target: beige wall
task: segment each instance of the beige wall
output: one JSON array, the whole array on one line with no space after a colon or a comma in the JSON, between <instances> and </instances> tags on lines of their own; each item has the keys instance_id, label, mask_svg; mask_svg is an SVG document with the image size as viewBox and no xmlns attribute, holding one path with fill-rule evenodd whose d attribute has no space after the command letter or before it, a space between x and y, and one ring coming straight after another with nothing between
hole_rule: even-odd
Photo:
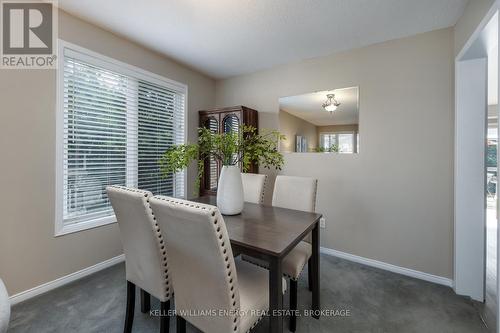
<instances>
[{"instance_id":1,"label":"beige wall","mask_svg":"<svg viewBox=\"0 0 500 333\"><path fill-rule=\"evenodd\" d=\"M308 151L314 151L318 146L318 134L317 127L313 124L280 109L279 116L279 131L286 136L286 140L282 141L280 145L281 151L286 152L295 152L295 136L299 135L307 137Z\"/></svg>"},{"instance_id":2,"label":"beige wall","mask_svg":"<svg viewBox=\"0 0 500 333\"><path fill-rule=\"evenodd\" d=\"M54 238L55 150L55 116L56 76L53 70L0 70L0 153L1 159L0 186L2 190L0 194L0 276L5 282L11 295L122 254L122 250L116 224ZM191 141L196 140L197 110L214 106L215 81L137 45L61 12L59 27L60 38L188 85L189 137ZM191 191L195 173L191 173Z\"/></svg>"},{"instance_id":3,"label":"beige wall","mask_svg":"<svg viewBox=\"0 0 500 333\"><path fill-rule=\"evenodd\" d=\"M362 154L356 155L330 154L286 154L286 164L283 173L316 177L320 180L318 208L327 217L327 229L322 230L322 244L327 247L446 277L452 277L452 122L452 58L458 53L492 4L494 0L471 0L453 30L447 29L389 42L217 82L216 88L213 80L129 41L61 12L59 26L60 38L189 85L189 141L196 139L197 110L214 106L214 99L218 106L243 104L260 110L261 128L278 128L278 98L336 86L360 85ZM54 238L55 148L55 72L44 70L2 70L0 74L0 155L2 159L0 185L3 190L0 194L0 278L4 279L11 295L116 256L122 252L116 224ZM194 172L190 171L189 192L193 186Z\"/></svg>"},{"instance_id":4,"label":"beige wall","mask_svg":"<svg viewBox=\"0 0 500 333\"><path fill-rule=\"evenodd\" d=\"M327 228L322 230L322 246L448 278L452 278L452 263L453 221L452 216L453 182L453 29L444 29L403 39L391 41L326 57L318 58L251 74L218 81L216 89L216 102L218 106L242 104L260 110L261 127L277 127L279 97L298 95L306 92L323 90L333 87L360 86L360 138L362 145L361 154L286 154L283 174L315 177L319 179L317 210L326 216Z\"/></svg>"},{"instance_id":5,"label":"beige wall","mask_svg":"<svg viewBox=\"0 0 500 333\"><path fill-rule=\"evenodd\" d=\"M358 124L351 124L347 125L338 125L322 126L318 126L318 133L325 133L346 132L353 132L358 133L358 128L359 128Z\"/></svg>"},{"instance_id":6,"label":"beige wall","mask_svg":"<svg viewBox=\"0 0 500 333\"><path fill-rule=\"evenodd\" d=\"M454 42L455 56L458 54L477 27L490 8L494 4L495 0L469 0L463 14L459 19L456 24L454 28Z\"/></svg>"}]
</instances>

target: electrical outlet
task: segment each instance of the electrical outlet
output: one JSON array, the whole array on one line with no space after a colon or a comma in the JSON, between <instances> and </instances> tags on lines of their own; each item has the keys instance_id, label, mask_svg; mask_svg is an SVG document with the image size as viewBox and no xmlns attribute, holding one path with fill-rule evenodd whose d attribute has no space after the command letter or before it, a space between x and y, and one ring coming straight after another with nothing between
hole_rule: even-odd
<instances>
[{"instance_id":1,"label":"electrical outlet","mask_svg":"<svg viewBox=\"0 0 500 333\"><path fill-rule=\"evenodd\" d=\"M320 220L320 227L322 228L326 228L326 221L324 217L323 216Z\"/></svg>"}]
</instances>

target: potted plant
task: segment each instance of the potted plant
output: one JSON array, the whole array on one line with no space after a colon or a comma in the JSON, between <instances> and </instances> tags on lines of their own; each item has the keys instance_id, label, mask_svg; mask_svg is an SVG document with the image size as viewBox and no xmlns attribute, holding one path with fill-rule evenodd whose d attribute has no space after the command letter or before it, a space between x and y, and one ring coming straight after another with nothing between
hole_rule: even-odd
<instances>
[{"instance_id":1,"label":"potted plant","mask_svg":"<svg viewBox=\"0 0 500 333\"><path fill-rule=\"evenodd\" d=\"M266 168L275 168L280 170L284 162L283 156L278 150L278 142L286 138L277 131L267 131L263 134L259 134L253 126L241 126L235 130L225 133L214 133L206 128L199 128L198 144L187 144L175 145L168 149L159 161L162 174L166 176L184 169L194 160L198 160L198 167L197 188L199 188L201 178L204 172L204 162L206 158L213 157L223 165L220 175L217 194L217 205L222 214L233 215L241 213L243 206L243 189L240 170L247 171L251 164L255 162Z\"/></svg>"},{"instance_id":2,"label":"potted plant","mask_svg":"<svg viewBox=\"0 0 500 333\"><path fill-rule=\"evenodd\" d=\"M316 148L316 152L339 152L339 148L338 145L334 144L328 148L322 147L318 147Z\"/></svg>"}]
</instances>

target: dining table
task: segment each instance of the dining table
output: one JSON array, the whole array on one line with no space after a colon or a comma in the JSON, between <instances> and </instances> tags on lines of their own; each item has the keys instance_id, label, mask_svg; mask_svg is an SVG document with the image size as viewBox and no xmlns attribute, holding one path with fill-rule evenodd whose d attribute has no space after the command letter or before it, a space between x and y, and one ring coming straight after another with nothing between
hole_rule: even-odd
<instances>
[{"instance_id":1,"label":"dining table","mask_svg":"<svg viewBox=\"0 0 500 333\"><path fill-rule=\"evenodd\" d=\"M245 203L242 212L236 215L223 215L231 245L234 253L244 254L268 262L269 276L269 332L283 332L283 314L287 312L283 308L283 277L282 264L283 260L297 244L305 239L308 234L312 233L312 255L309 261L309 276L312 280L312 316L318 319L320 314L320 272L319 249L320 230L319 225L321 214L277 207L261 204ZM191 200L198 202L212 205L216 205L216 197L212 195L206 195Z\"/></svg>"}]
</instances>

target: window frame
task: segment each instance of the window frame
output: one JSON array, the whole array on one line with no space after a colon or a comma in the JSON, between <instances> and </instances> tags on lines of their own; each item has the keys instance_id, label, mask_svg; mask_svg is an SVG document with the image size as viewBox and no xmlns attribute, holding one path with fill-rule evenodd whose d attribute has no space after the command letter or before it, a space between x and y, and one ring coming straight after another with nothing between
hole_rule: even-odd
<instances>
[{"instance_id":1,"label":"window frame","mask_svg":"<svg viewBox=\"0 0 500 333\"><path fill-rule=\"evenodd\" d=\"M64 121L64 71L65 49L70 53L77 54L78 59L87 63L113 71L123 75L130 76L148 82L153 83L180 93L184 94L184 129L183 142L187 143L188 127L188 86L184 84L115 59L63 40L59 38L58 43L58 65L56 83L56 126L55 187L55 228L54 235L55 237L116 223L116 217L113 215L82 222L78 222L70 225L64 223L64 219L63 215L64 209ZM187 170L183 174L184 180L184 193L187 193Z\"/></svg>"},{"instance_id":2,"label":"window frame","mask_svg":"<svg viewBox=\"0 0 500 333\"><path fill-rule=\"evenodd\" d=\"M327 135L336 135L336 141L338 146L339 142L339 135L344 134L349 134L353 135L352 139L353 151L352 153L344 152L335 152L338 154L357 154L358 150L356 146L358 139L357 141L356 135L359 135L359 133L355 131L337 131L335 132L320 132L319 134L318 141L320 146L322 147L322 136Z\"/></svg>"}]
</instances>

